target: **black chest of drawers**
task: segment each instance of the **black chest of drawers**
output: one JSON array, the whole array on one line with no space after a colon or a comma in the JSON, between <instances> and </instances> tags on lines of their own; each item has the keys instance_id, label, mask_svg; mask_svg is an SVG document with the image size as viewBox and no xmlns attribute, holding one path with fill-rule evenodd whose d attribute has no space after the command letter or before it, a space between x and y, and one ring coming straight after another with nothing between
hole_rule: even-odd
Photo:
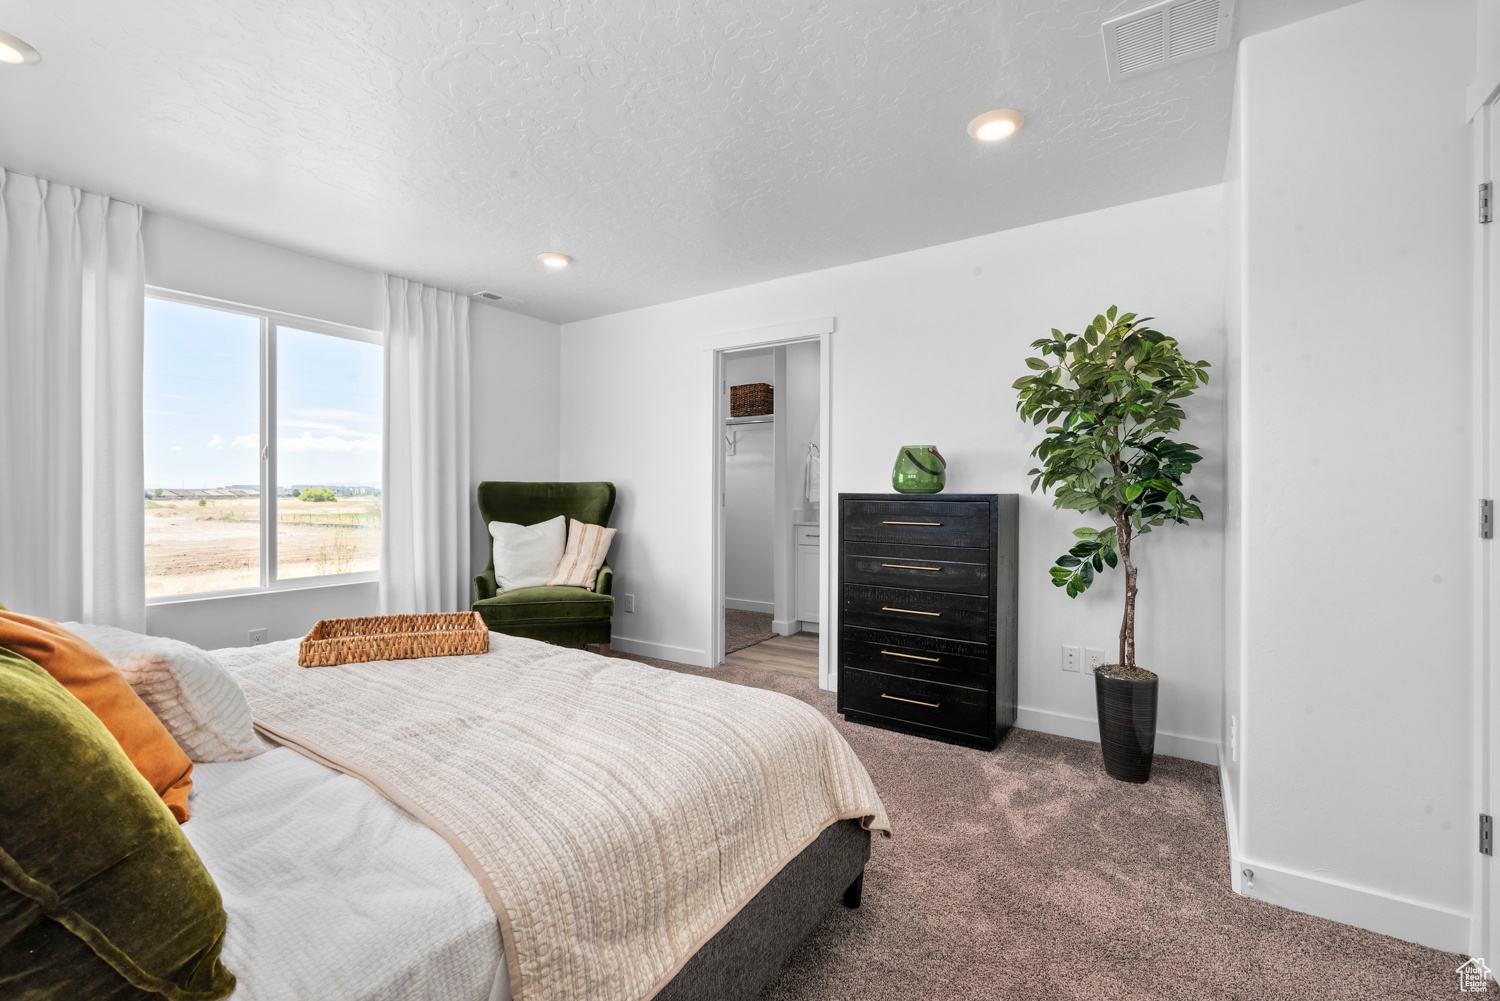
<instances>
[{"instance_id":1,"label":"black chest of drawers","mask_svg":"<svg viewBox=\"0 0 1500 1001\"><path fill-rule=\"evenodd\" d=\"M848 720L990 750L1016 720L1018 495L960 495L840 494L838 709Z\"/></svg>"}]
</instances>

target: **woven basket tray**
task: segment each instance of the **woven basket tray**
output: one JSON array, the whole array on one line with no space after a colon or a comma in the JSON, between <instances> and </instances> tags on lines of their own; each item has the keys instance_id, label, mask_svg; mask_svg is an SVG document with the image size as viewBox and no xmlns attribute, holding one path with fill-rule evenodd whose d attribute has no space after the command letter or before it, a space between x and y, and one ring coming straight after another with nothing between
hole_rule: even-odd
<instances>
[{"instance_id":1,"label":"woven basket tray","mask_svg":"<svg viewBox=\"0 0 1500 1001\"><path fill-rule=\"evenodd\" d=\"M730 417L740 417L770 415L774 413L774 387L768 383L754 383L730 386Z\"/></svg>"},{"instance_id":2,"label":"woven basket tray","mask_svg":"<svg viewBox=\"0 0 1500 1001\"><path fill-rule=\"evenodd\" d=\"M483 653L489 650L489 633L479 613L469 612L378 616L320 620L300 643L298 661L302 667L316 667L368 661L450 656Z\"/></svg>"}]
</instances>

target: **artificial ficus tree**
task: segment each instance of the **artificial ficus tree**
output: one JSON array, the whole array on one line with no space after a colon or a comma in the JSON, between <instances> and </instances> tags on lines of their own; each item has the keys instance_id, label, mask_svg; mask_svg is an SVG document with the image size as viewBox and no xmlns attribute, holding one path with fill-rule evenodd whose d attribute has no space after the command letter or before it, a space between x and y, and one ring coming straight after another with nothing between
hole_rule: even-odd
<instances>
[{"instance_id":1,"label":"artificial ficus tree","mask_svg":"<svg viewBox=\"0 0 1500 1001\"><path fill-rule=\"evenodd\" d=\"M1015 381L1021 419L1046 426L1046 436L1030 453L1041 462L1030 489L1055 490L1054 507L1103 514L1113 524L1102 530L1082 526L1073 533L1080 540L1050 568L1053 583L1074 598L1086 590L1106 567L1125 566L1125 604L1120 636L1119 665L1135 670L1135 615L1138 570L1132 559L1132 540L1169 521L1180 523L1203 517L1195 496L1185 493L1183 479L1201 458L1193 445L1171 440L1185 416L1179 402L1208 380L1208 361L1188 362L1174 339L1148 327L1149 319L1111 307L1077 335L1057 330L1030 345L1041 354L1025 360L1032 373Z\"/></svg>"}]
</instances>

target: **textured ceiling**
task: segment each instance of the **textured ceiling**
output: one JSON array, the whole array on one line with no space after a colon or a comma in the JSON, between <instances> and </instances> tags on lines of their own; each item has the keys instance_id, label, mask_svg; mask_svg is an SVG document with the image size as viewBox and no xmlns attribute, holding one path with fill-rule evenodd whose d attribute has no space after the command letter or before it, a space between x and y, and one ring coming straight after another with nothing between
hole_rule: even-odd
<instances>
[{"instance_id":1,"label":"textured ceiling","mask_svg":"<svg viewBox=\"0 0 1500 1001\"><path fill-rule=\"evenodd\" d=\"M1222 175L1232 88L1233 52L1111 85L1107 77L1098 24L1145 0L933 0L893 3L876 0L620 0L614 3L525 0L0 0L0 25L42 52L40 65L0 69L0 164L91 189L242 235L468 292L490 289L528 300L518 311L557 321L573 320L916 248L1217 182ZM1256 32L1346 4L1351 0L1238 0L1237 33ZM1028 122L1014 141L981 147L964 132L972 115L996 107L1020 108ZM548 249L572 254L577 264L559 273L542 269L534 255Z\"/></svg>"}]
</instances>

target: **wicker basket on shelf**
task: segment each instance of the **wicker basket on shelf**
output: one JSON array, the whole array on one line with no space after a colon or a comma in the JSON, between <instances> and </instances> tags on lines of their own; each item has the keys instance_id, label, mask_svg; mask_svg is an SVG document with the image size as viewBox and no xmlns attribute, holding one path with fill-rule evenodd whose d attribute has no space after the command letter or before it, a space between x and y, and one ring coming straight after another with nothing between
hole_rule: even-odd
<instances>
[{"instance_id":1,"label":"wicker basket on shelf","mask_svg":"<svg viewBox=\"0 0 1500 1001\"><path fill-rule=\"evenodd\" d=\"M770 415L774 413L774 386L768 383L755 383L730 386L730 416L735 418L753 416Z\"/></svg>"},{"instance_id":2,"label":"wicker basket on shelf","mask_svg":"<svg viewBox=\"0 0 1500 1001\"><path fill-rule=\"evenodd\" d=\"M298 661L302 667L318 667L369 661L453 656L488 652L489 632L478 612L464 612L377 616L320 620L300 643Z\"/></svg>"}]
</instances>

